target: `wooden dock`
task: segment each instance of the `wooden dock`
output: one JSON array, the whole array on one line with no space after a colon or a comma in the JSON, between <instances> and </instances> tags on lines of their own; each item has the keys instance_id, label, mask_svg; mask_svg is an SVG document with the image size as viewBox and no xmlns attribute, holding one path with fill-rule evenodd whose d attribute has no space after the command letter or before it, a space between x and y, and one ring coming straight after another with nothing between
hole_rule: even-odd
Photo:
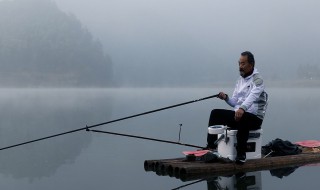
<instances>
[{"instance_id":1,"label":"wooden dock","mask_svg":"<svg viewBox=\"0 0 320 190\"><path fill-rule=\"evenodd\" d=\"M320 153L301 153L303 154L296 155L282 156L248 160L244 165L238 165L234 163L224 163L220 162L210 163L206 163L202 161L186 161L185 158L164 159L160 160L145 160L144 165L145 171L151 171L156 172L157 175L175 177L183 181L187 181L207 178L210 177L221 176L235 174L241 172L249 172L282 168L296 166L300 166L312 163L316 163L320 162Z\"/></svg>"}]
</instances>

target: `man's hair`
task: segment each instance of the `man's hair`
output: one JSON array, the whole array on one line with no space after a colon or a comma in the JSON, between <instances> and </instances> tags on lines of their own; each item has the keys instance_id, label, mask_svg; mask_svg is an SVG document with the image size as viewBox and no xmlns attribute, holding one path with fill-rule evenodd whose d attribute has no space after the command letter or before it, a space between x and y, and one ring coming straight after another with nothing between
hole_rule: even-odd
<instances>
[{"instance_id":1,"label":"man's hair","mask_svg":"<svg viewBox=\"0 0 320 190\"><path fill-rule=\"evenodd\" d=\"M246 52L242 52L241 55L243 56L247 56L248 60L248 62L254 66L255 64L254 55L249 51L244 51Z\"/></svg>"}]
</instances>

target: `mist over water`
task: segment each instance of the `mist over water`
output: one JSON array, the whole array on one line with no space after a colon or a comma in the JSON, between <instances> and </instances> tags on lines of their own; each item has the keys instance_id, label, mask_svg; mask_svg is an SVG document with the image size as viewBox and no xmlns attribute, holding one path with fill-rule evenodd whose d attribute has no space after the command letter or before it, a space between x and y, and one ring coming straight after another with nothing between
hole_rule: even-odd
<instances>
[{"instance_id":1,"label":"mist over water","mask_svg":"<svg viewBox=\"0 0 320 190\"><path fill-rule=\"evenodd\" d=\"M2 151L0 157L0 187L8 189L58 189L86 189L90 188L127 189L171 189L187 183L167 176L158 176L154 173L144 171L143 164L144 160L153 159L173 158L183 156L181 152L192 148L116 136L80 131L74 133ZM50 135L136 114L171 105L201 98L214 94L222 89L194 88L135 88L120 89L1 89L0 101L1 111L0 118L0 143L2 147ZM211 109L218 108L229 108L224 102L218 99L211 99L192 104L99 127L100 130L111 131L169 140L178 141L179 125L182 123L181 142L203 146L206 142L207 124ZM263 124L263 145L276 138L281 138L292 142L311 139L318 140L318 114L319 108L316 101L320 95L319 88L290 88L284 89L268 88L270 102L265 120ZM272 177L268 171L261 171L261 189L276 189L280 187L286 189L304 188L315 189L320 185L314 178L319 171L318 166L299 168L284 180ZM208 189L205 181L189 188ZM225 88L224 91L230 93L233 88ZM306 183L301 184L298 178L303 178ZM289 95L284 99L283 94Z\"/></svg>"}]
</instances>

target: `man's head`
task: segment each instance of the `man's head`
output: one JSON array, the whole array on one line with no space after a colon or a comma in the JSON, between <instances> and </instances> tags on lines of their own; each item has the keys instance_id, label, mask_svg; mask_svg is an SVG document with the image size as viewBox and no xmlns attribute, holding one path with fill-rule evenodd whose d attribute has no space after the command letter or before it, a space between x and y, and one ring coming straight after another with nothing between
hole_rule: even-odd
<instances>
[{"instance_id":1,"label":"man's head","mask_svg":"<svg viewBox=\"0 0 320 190\"><path fill-rule=\"evenodd\" d=\"M255 63L254 56L251 52L247 51L246 51L242 53L241 54L239 61L239 67L240 75L245 78L246 77L252 74L252 71L253 73Z\"/></svg>"}]
</instances>

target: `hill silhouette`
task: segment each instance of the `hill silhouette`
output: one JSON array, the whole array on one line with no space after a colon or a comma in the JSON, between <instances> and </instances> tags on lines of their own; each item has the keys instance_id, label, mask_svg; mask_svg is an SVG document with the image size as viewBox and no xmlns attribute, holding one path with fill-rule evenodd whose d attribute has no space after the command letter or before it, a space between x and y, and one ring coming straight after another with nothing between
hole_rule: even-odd
<instances>
[{"instance_id":1,"label":"hill silhouette","mask_svg":"<svg viewBox=\"0 0 320 190\"><path fill-rule=\"evenodd\" d=\"M10 86L19 87L104 87L112 85L112 65L111 60L104 52L101 43L93 38L89 31L85 28L75 16L62 12L55 3L49 0L6 0L0 2L0 87L6 87Z\"/></svg>"}]
</instances>

